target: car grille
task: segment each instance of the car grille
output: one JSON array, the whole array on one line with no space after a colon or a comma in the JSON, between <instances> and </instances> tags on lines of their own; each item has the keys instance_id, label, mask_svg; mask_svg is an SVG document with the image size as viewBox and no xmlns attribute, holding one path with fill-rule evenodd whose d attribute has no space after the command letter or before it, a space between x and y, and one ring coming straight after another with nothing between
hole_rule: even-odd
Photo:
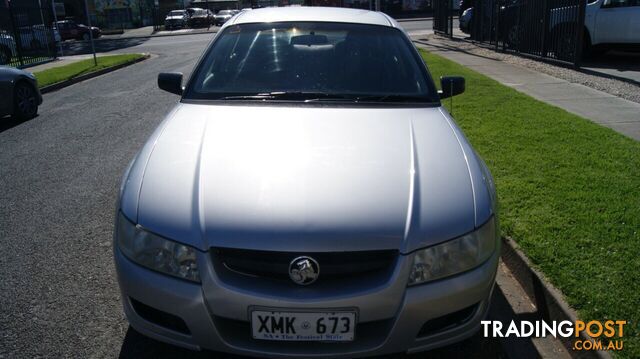
<instances>
[{"instance_id":1,"label":"car grille","mask_svg":"<svg viewBox=\"0 0 640 359\"><path fill-rule=\"evenodd\" d=\"M222 248L218 247L211 250L214 262L220 268L237 274L277 281L289 281L289 266L292 260L301 256L307 256L316 260L320 268L320 273L317 282L324 282L340 280L344 281L351 277L356 277L361 280L366 277L389 273L394 266L398 255L398 250L351 251L347 252L290 252L268 251Z\"/></svg>"}]
</instances>

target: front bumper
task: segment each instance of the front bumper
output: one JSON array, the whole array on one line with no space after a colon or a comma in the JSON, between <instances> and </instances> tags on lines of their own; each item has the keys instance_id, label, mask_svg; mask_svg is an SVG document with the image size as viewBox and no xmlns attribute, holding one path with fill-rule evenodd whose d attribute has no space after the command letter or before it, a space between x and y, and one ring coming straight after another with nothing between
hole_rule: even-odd
<instances>
[{"instance_id":1,"label":"front bumper","mask_svg":"<svg viewBox=\"0 0 640 359\"><path fill-rule=\"evenodd\" d=\"M126 315L133 328L145 335L164 342L194 350L205 349L252 356L309 356L348 357L378 355L402 352L417 352L451 344L465 339L476 333L488 309L497 267L499 248L487 262L472 270L443 280L407 288L406 284L413 256L401 256L387 282L372 288L357 288L345 295L337 289L314 293L297 290L264 292L270 288L256 287L250 291L225 282L216 275L208 253L199 253L198 259L202 280L202 285L177 279L140 267L123 256L119 249L114 248L116 266ZM251 339L249 319L249 306L294 309L358 308L359 318L355 341L348 343L273 342ZM145 318L135 309L138 303L179 318L186 324L187 331L176 331ZM448 326L432 329L430 323L443 322L434 319L448 318L464 311L468 316Z\"/></svg>"}]
</instances>

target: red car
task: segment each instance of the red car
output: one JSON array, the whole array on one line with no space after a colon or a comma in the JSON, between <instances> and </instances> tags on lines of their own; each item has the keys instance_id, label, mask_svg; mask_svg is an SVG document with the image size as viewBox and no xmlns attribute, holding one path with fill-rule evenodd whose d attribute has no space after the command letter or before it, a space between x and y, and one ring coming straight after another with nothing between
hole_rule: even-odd
<instances>
[{"instance_id":1,"label":"red car","mask_svg":"<svg viewBox=\"0 0 640 359\"><path fill-rule=\"evenodd\" d=\"M91 30L94 38L99 38L101 35L101 31L98 27L93 27L89 28L88 26L81 24L77 24L71 20L64 20L55 22L53 27L57 28L59 33L62 40L73 39L89 41L90 37L89 31Z\"/></svg>"}]
</instances>

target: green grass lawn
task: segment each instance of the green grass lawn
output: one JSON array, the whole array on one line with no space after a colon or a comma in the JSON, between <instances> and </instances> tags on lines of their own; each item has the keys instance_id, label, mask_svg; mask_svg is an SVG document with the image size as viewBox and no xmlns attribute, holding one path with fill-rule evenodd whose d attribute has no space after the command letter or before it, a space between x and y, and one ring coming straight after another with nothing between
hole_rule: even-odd
<instances>
[{"instance_id":1,"label":"green grass lawn","mask_svg":"<svg viewBox=\"0 0 640 359\"><path fill-rule=\"evenodd\" d=\"M123 55L103 56L97 57L98 65L96 66L93 59L89 59L80 61L66 65L45 70L34 73L38 81L39 88L49 85L74 78L81 75L107 68L130 62L145 56L141 54L121 54Z\"/></svg>"},{"instance_id":2,"label":"green grass lawn","mask_svg":"<svg viewBox=\"0 0 640 359\"><path fill-rule=\"evenodd\" d=\"M531 260L566 295L569 302L584 320L628 320L624 337L624 350L616 354L622 357L640 358L640 332L638 323L640 319L640 143L561 109L545 104L460 65L433 54L421 52L435 80L444 75L463 75L467 82L467 91L454 99L454 116L474 147L486 161L496 181L500 203L502 234L513 238L523 249ZM449 99L443 103L449 107Z\"/></svg>"}]
</instances>

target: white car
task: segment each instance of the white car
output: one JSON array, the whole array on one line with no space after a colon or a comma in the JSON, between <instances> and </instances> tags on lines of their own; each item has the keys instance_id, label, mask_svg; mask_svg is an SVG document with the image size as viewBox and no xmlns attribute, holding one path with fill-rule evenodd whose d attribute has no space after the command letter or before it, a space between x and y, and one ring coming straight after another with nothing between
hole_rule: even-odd
<instances>
[{"instance_id":1,"label":"white car","mask_svg":"<svg viewBox=\"0 0 640 359\"><path fill-rule=\"evenodd\" d=\"M585 12L585 16L583 40L585 53L592 53L603 52L611 48L640 48L640 1L634 0L588 0ZM558 54L558 58L571 58L573 49L573 19L577 19L578 6L569 6L553 9L549 20L552 35L557 41L554 45L554 49Z\"/></svg>"},{"instance_id":2,"label":"white car","mask_svg":"<svg viewBox=\"0 0 640 359\"><path fill-rule=\"evenodd\" d=\"M188 13L184 10L173 10L166 15L165 22L165 30L172 30L178 28L183 28L187 26L188 18Z\"/></svg>"},{"instance_id":3,"label":"white car","mask_svg":"<svg viewBox=\"0 0 640 359\"><path fill-rule=\"evenodd\" d=\"M586 39L590 41L590 45L640 45L640 1L634 0L590 0L587 6L585 19L586 35Z\"/></svg>"},{"instance_id":4,"label":"white car","mask_svg":"<svg viewBox=\"0 0 640 359\"><path fill-rule=\"evenodd\" d=\"M33 50L46 49L53 46L60 41L60 36L58 31L54 27L53 31L41 24L39 25L35 25L28 27L22 27L19 29L20 33L20 42L23 49Z\"/></svg>"},{"instance_id":5,"label":"white car","mask_svg":"<svg viewBox=\"0 0 640 359\"><path fill-rule=\"evenodd\" d=\"M7 33L0 31L0 65L8 64L13 57L17 56L15 39Z\"/></svg>"},{"instance_id":6,"label":"white car","mask_svg":"<svg viewBox=\"0 0 640 359\"><path fill-rule=\"evenodd\" d=\"M217 26L221 26L226 22L232 18L236 14L235 10L220 10L214 17L214 24Z\"/></svg>"},{"instance_id":7,"label":"white car","mask_svg":"<svg viewBox=\"0 0 640 359\"><path fill-rule=\"evenodd\" d=\"M48 28L41 24L28 27L23 27L19 29L20 43L20 49L32 52L36 51L50 53L55 53L55 45L62 40L59 33L54 27L53 32ZM9 63L11 59L17 57L17 47L15 37L4 31L0 31L0 65L4 65Z\"/></svg>"}]
</instances>

